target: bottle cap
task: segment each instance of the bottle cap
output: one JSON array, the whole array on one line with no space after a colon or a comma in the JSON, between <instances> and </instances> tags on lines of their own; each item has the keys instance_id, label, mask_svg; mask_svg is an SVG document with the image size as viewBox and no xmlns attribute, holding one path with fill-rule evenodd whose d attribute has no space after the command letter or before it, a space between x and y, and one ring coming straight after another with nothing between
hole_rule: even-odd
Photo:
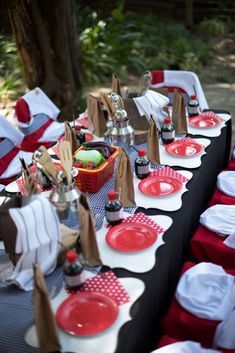
<instances>
[{"instance_id":1,"label":"bottle cap","mask_svg":"<svg viewBox=\"0 0 235 353\"><path fill-rule=\"evenodd\" d=\"M171 124L171 118L165 118L164 120L164 124Z\"/></svg>"},{"instance_id":2,"label":"bottle cap","mask_svg":"<svg viewBox=\"0 0 235 353\"><path fill-rule=\"evenodd\" d=\"M67 261L71 262L72 263L76 261L78 257L77 253L75 251L71 250L70 250L66 253L66 257Z\"/></svg>"},{"instance_id":3,"label":"bottle cap","mask_svg":"<svg viewBox=\"0 0 235 353\"><path fill-rule=\"evenodd\" d=\"M145 156L146 154L146 153L145 149L139 149L138 151L138 155L141 156Z\"/></svg>"},{"instance_id":4,"label":"bottle cap","mask_svg":"<svg viewBox=\"0 0 235 353\"><path fill-rule=\"evenodd\" d=\"M191 97L189 97L193 100L196 100L197 98L197 96L195 95L191 95Z\"/></svg>"},{"instance_id":5,"label":"bottle cap","mask_svg":"<svg viewBox=\"0 0 235 353\"><path fill-rule=\"evenodd\" d=\"M108 194L108 199L111 200L116 200L118 197L118 193L115 191L110 191Z\"/></svg>"},{"instance_id":6,"label":"bottle cap","mask_svg":"<svg viewBox=\"0 0 235 353\"><path fill-rule=\"evenodd\" d=\"M81 131L81 126L79 125L78 124L75 128L76 131L79 132Z\"/></svg>"}]
</instances>

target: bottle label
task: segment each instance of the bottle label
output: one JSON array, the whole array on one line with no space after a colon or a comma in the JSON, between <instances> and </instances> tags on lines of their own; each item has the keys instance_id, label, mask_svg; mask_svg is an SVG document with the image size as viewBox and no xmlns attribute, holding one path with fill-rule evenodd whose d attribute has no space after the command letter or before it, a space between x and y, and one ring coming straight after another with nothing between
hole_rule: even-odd
<instances>
[{"instance_id":1,"label":"bottle label","mask_svg":"<svg viewBox=\"0 0 235 353\"><path fill-rule=\"evenodd\" d=\"M188 107L188 114L191 115L195 115L199 114L199 107L197 106L195 107Z\"/></svg>"},{"instance_id":2,"label":"bottle label","mask_svg":"<svg viewBox=\"0 0 235 353\"><path fill-rule=\"evenodd\" d=\"M174 130L170 132L166 132L162 131L162 139L166 140L170 139L174 139L175 137L175 130Z\"/></svg>"},{"instance_id":3,"label":"bottle label","mask_svg":"<svg viewBox=\"0 0 235 353\"><path fill-rule=\"evenodd\" d=\"M66 286L72 288L72 287L76 287L80 285L84 282L85 282L84 272L82 271L81 273L73 276L64 275L64 281Z\"/></svg>"},{"instance_id":4,"label":"bottle label","mask_svg":"<svg viewBox=\"0 0 235 353\"><path fill-rule=\"evenodd\" d=\"M121 210L110 212L111 211L107 211L105 212L106 218L108 222L111 221L111 222L113 221L117 221L124 218L123 213L123 208L119 209Z\"/></svg>"},{"instance_id":5,"label":"bottle label","mask_svg":"<svg viewBox=\"0 0 235 353\"><path fill-rule=\"evenodd\" d=\"M149 164L142 166L137 166L137 174L141 175L148 174L150 169L149 166Z\"/></svg>"}]
</instances>

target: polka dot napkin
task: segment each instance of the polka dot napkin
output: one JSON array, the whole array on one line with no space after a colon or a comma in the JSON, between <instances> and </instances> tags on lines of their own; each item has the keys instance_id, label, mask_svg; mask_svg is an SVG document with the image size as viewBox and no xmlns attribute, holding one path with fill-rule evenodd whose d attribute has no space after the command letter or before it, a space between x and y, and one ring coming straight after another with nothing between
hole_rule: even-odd
<instances>
[{"instance_id":1,"label":"polka dot napkin","mask_svg":"<svg viewBox=\"0 0 235 353\"><path fill-rule=\"evenodd\" d=\"M161 233L165 231L165 229L163 228L154 221L148 216L141 212L134 214L129 216L122 221L122 223L140 223L149 225L149 226L155 230L156 230L157 234ZM108 229L112 227L111 225L107 224L106 225L106 226Z\"/></svg>"},{"instance_id":2,"label":"polka dot napkin","mask_svg":"<svg viewBox=\"0 0 235 353\"><path fill-rule=\"evenodd\" d=\"M175 141L171 143L174 144L174 143L179 141L185 143L183 142L189 143L193 143L195 145L197 144L198 145L202 147L203 147L204 150L205 146L199 143L195 140L190 137L185 137L185 138L175 140Z\"/></svg>"},{"instance_id":3,"label":"polka dot napkin","mask_svg":"<svg viewBox=\"0 0 235 353\"><path fill-rule=\"evenodd\" d=\"M119 305L126 303L130 301L130 298L128 294L120 282L117 277L112 271L109 271L88 279L83 286L79 289L82 291L94 291L103 293L115 300L118 304Z\"/></svg>"},{"instance_id":4,"label":"polka dot napkin","mask_svg":"<svg viewBox=\"0 0 235 353\"><path fill-rule=\"evenodd\" d=\"M17 178L16 183L19 189L19 192L24 196L28 195L28 194L25 188L25 183L23 178L22 177L18 179ZM37 179L35 177L34 179L37 183L37 187L40 193L41 192L43 191L41 187L38 183Z\"/></svg>"},{"instance_id":5,"label":"polka dot napkin","mask_svg":"<svg viewBox=\"0 0 235 353\"><path fill-rule=\"evenodd\" d=\"M219 120L220 122L224 121L224 120L213 112L211 111L207 111L209 112L204 112L198 115L197 116L197 117L204 118L215 118Z\"/></svg>"},{"instance_id":6,"label":"polka dot napkin","mask_svg":"<svg viewBox=\"0 0 235 353\"><path fill-rule=\"evenodd\" d=\"M187 182L189 179L184 176L180 173L171 168L172 167L167 166L166 167L156 170L152 171L150 174L150 176L163 176L172 177L177 179L182 182Z\"/></svg>"}]
</instances>

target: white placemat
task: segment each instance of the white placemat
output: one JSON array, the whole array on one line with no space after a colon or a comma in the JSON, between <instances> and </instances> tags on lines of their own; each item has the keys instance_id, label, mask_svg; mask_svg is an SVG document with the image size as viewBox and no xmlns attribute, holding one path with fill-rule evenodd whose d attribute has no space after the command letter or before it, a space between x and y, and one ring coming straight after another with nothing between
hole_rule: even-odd
<instances>
[{"instance_id":1,"label":"white placemat","mask_svg":"<svg viewBox=\"0 0 235 353\"><path fill-rule=\"evenodd\" d=\"M152 269L155 263L155 253L158 247L164 244L162 237L164 233L159 233L158 237L154 244L150 247L144 250L138 252L130 253L126 253L112 249L107 243L105 238L108 231L107 227L104 224L101 229L97 233L97 241L101 258L104 265L107 265L113 268L120 267L136 273L143 273L148 271ZM173 222L171 217L158 215L156 216L148 216L159 225L166 230L170 227ZM129 213L124 213L125 218L129 216Z\"/></svg>"},{"instance_id":2,"label":"white placemat","mask_svg":"<svg viewBox=\"0 0 235 353\"><path fill-rule=\"evenodd\" d=\"M119 306L119 312L118 317L114 324L109 328L103 332L96 335L79 337L70 335L58 328L59 337L63 351L70 351L76 353L89 353L98 351L104 353L114 353L117 344L118 334L120 329L123 324L131 319L129 312L132 305L142 294L144 291L145 287L144 283L140 280L135 278L119 278L120 283L121 283L129 295L131 300L127 303ZM60 304L69 296L63 287L58 295L51 301L53 311L55 313ZM27 344L34 347L38 347L35 326L32 326L30 330L28 331L26 339Z\"/></svg>"},{"instance_id":3,"label":"white placemat","mask_svg":"<svg viewBox=\"0 0 235 353\"><path fill-rule=\"evenodd\" d=\"M226 122L231 119L231 115L227 114L215 114L222 118L223 120L220 125L209 129L199 128L193 127L188 124L188 133L194 135L199 135L209 137L216 137L220 135L221 133L222 128L226 126Z\"/></svg>"},{"instance_id":4,"label":"white placemat","mask_svg":"<svg viewBox=\"0 0 235 353\"><path fill-rule=\"evenodd\" d=\"M171 196L162 197L158 197L150 196L146 195L139 190L138 185L140 183L140 179L138 179L134 174L133 182L134 180L135 197L136 205L141 207L148 208L155 208L160 209L164 211L175 211L181 208L182 204L182 195L189 190L186 187L187 182L183 182L183 186L181 190ZM183 170L179 171L176 171L186 177L190 180L193 176L192 172L186 171L187 170Z\"/></svg>"},{"instance_id":5,"label":"white placemat","mask_svg":"<svg viewBox=\"0 0 235 353\"><path fill-rule=\"evenodd\" d=\"M205 154L206 154L205 150L202 154L192 157L175 157L171 155L165 151L165 145L159 143L159 147L161 164L165 164L171 166L179 166L191 169L196 168L198 168L201 164L201 157ZM211 142L210 141L209 139L203 138L192 139L197 143L204 145L205 148L209 146Z\"/></svg>"}]
</instances>

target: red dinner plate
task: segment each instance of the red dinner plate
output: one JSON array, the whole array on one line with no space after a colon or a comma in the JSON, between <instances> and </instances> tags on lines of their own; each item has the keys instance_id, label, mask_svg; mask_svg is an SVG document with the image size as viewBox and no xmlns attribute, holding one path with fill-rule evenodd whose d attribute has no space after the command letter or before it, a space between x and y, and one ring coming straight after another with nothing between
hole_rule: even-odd
<instances>
[{"instance_id":1,"label":"red dinner plate","mask_svg":"<svg viewBox=\"0 0 235 353\"><path fill-rule=\"evenodd\" d=\"M193 157L198 155L202 153L204 149L204 146L197 143L193 141L183 141L179 140L170 144L165 147L166 152L176 157Z\"/></svg>"},{"instance_id":2,"label":"red dinner plate","mask_svg":"<svg viewBox=\"0 0 235 353\"><path fill-rule=\"evenodd\" d=\"M59 326L66 332L72 335L91 335L100 333L112 325L117 318L119 309L117 302L107 295L97 292L80 292L75 294L71 294L59 307L56 313L56 320Z\"/></svg>"},{"instance_id":3,"label":"red dinner plate","mask_svg":"<svg viewBox=\"0 0 235 353\"><path fill-rule=\"evenodd\" d=\"M221 124L221 120L219 117L213 116L204 115L200 115L192 118L189 118L189 125L193 127L200 128L212 128L217 126Z\"/></svg>"},{"instance_id":4,"label":"red dinner plate","mask_svg":"<svg viewBox=\"0 0 235 353\"><path fill-rule=\"evenodd\" d=\"M140 223L123 223L121 224L110 228L106 236L106 240L109 246L114 249L124 252L134 252L143 250L151 246L155 242L157 238L157 231L148 225Z\"/></svg>"},{"instance_id":5,"label":"red dinner plate","mask_svg":"<svg viewBox=\"0 0 235 353\"><path fill-rule=\"evenodd\" d=\"M161 197L173 195L182 189L183 183L179 180L173 177L167 176L153 176L145 179L141 181L138 185L140 191L145 194L151 196Z\"/></svg>"}]
</instances>

